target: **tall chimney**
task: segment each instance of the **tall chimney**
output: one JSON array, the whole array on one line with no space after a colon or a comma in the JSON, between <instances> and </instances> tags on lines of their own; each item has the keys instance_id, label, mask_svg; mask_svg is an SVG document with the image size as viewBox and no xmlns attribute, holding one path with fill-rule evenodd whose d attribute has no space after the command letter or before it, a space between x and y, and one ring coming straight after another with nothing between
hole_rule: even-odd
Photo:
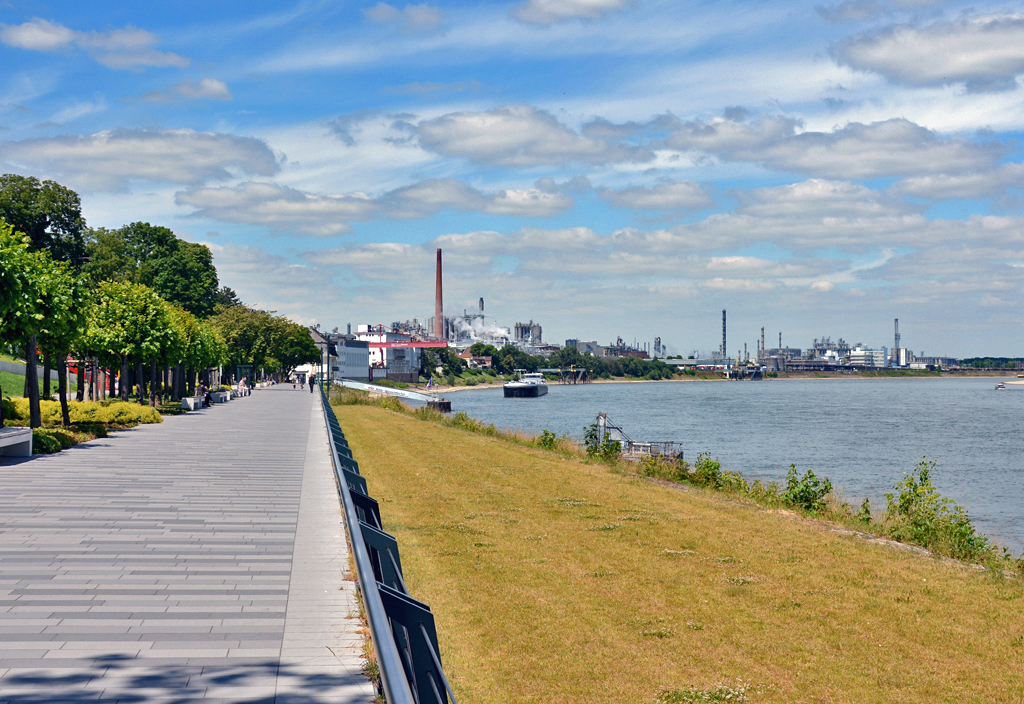
<instances>
[{"instance_id":1,"label":"tall chimney","mask_svg":"<svg viewBox=\"0 0 1024 704\"><path fill-rule=\"evenodd\" d=\"M726 335L726 310L723 309L722 314L722 357L725 358L727 357Z\"/></svg>"},{"instance_id":2,"label":"tall chimney","mask_svg":"<svg viewBox=\"0 0 1024 704\"><path fill-rule=\"evenodd\" d=\"M444 339L443 301L442 300L442 251L439 247L437 250L436 273L436 294L434 324L434 334L436 340Z\"/></svg>"}]
</instances>

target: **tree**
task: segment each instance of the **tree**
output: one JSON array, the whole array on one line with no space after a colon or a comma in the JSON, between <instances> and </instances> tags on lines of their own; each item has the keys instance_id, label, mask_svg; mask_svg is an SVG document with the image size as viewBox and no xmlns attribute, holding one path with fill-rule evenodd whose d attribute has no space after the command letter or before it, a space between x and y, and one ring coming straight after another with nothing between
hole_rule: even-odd
<instances>
[{"instance_id":1,"label":"tree","mask_svg":"<svg viewBox=\"0 0 1024 704\"><path fill-rule=\"evenodd\" d=\"M151 261L141 282L149 285L165 299L179 305L200 318L206 318L214 312L215 295L218 287L218 278L212 259L212 253L205 245L178 240L176 249L165 256Z\"/></svg>"},{"instance_id":2,"label":"tree","mask_svg":"<svg viewBox=\"0 0 1024 704\"><path fill-rule=\"evenodd\" d=\"M243 305L241 301L234 290L226 286L222 286L215 291L214 298L215 313L219 313L228 308Z\"/></svg>"},{"instance_id":3,"label":"tree","mask_svg":"<svg viewBox=\"0 0 1024 704\"><path fill-rule=\"evenodd\" d=\"M37 310L40 293L35 275L37 255L29 251L29 242L27 237L13 233L12 226L0 219L0 339L11 341L19 341L29 336L38 326L40 315ZM3 427L3 405L0 401L0 427Z\"/></svg>"},{"instance_id":4,"label":"tree","mask_svg":"<svg viewBox=\"0 0 1024 704\"><path fill-rule=\"evenodd\" d=\"M15 230L29 236L31 249L48 252L54 261L69 263L78 272L86 258L85 222L81 214L81 203L77 193L55 182L12 174L0 175L0 217L7 221ZM36 380L36 353L37 341L33 333L26 340L26 381L33 427L37 427L40 414L38 386ZM47 378L45 386L49 387L49 356L47 351L45 370Z\"/></svg>"},{"instance_id":5,"label":"tree","mask_svg":"<svg viewBox=\"0 0 1024 704\"><path fill-rule=\"evenodd\" d=\"M0 216L12 225L15 231L25 233L30 239L32 249L47 250L55 261L69 262L77 271L81 269L86 257L85 223L81 213L81 203L77 193L53 181L40 181L33 177L6 174L0 177Z\"/></svg>"},{"instance_id":6,"label":"tree","mask_svg":"<svg viewBox=\"0 0 1024 704\"><path fill-rule=\"evenodd\" d=\"M62 411L62 423L66 426L71 423L67 401L67 380L66 367L67 355L83 332L89 300L88 290L84 278L72 271L66 262L53 262L44 253L40 253L40 265L37 276L40 292L38 311L41 315L37 332L39 344L46 350L56 354L58 377L58 393ZM50 371L47 364L46 375Z\"/></svg>"},{"instance_id":7,"label":"tree","mask_svg":"<svg viewBox=\"0 0 1024 704\"><path fill-rule=\"evenodd\" d=\"M319 352L306 328L272 312L254 310L241 306L233 306L225 309L209 321L221 335L227 347L226 360L232 365L252 365L254 369L265 368L289 374L298 364L319 360Z\"/></svg>"},{"instance_id":8,"label":"tree","mask_svg":"<svg viewBox=\"0 0 1024 704\"><path fill-rule=\"evenodd\" d=\"M89 312L87 333L83 344L88 349L119 361L122 381L120 392L121 400L128 400L128 390L125 382L129 363L141 364L159 358L165 349L171 348L176 344L175 333L165 302L149 287L139 284L112 282L99 283L95 302Z\"/></svg>"},{"instance_id":9,"label":"tree","mask_svg":"<svg viewBox=\"0 0 1024 704\"><path fill-rule=\"evenodd\" d=\"M145 284L151 287L163 298L202 318L212 314L217 300L218 279L209 248L204 245L179 240L170 229L143 222L135 222L114 230L99 229L91 231L88 245L90 258L86 269L94 281L111 280Z\"/></svg>"}]
</instances>

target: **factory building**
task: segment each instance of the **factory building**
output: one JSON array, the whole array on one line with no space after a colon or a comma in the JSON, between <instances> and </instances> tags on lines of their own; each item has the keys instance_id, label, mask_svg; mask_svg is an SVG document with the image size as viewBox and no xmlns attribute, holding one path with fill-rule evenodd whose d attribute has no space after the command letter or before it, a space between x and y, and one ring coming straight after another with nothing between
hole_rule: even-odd
<instances>
[{"instance_id":1,"label":"factory building","mask_svg":"<svg viewBox=\"0 0 1024 704\"><path fill-rule=\"evenodd\" d=\"M341 379L368 381L370 361L368 344L350 333L338 333L337 328L332 332L326 333L313 326L310 330L311 337L320 351L320 364L313 367L313 371L323 374L326 369L327 380L332 383Z\"/></svg>"},{"instance_id":2,"label":"factory building","mask_svg":"<svg viewBox=\"0 0 1024 704\"><path fill-rule=\"evenodd\" d=\"M420 366L420 349L413 347L377 347L369 344L369 363L371 378L379 380L384 378L407 383L418 381ZM411 335L391 331L383 326L359 325L357 329L357 339L366 343L408 343L414 341Z\"/></svg>"},{"instance_id":3,"label":"factory building","mask_svg":"<svg viewBox=\"0 0 1024 704\"><path fill-rule=\"evenodd\" d=\"M858 343L849 353L848 357L850 366L861 367L874 367L881 368L886 366L886 349L879 350L869 349Z\"/></svg>"}]
</instances>

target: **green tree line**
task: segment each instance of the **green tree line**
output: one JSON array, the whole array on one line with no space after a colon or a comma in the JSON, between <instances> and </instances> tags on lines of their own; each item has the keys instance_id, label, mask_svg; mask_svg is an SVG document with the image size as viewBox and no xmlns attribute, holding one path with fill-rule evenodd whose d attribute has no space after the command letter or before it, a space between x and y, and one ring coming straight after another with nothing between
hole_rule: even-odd
<instances>
[{"instance_id":1,"label":"green tree line","mask_svg":"<svg viewBox=\"0 0 1024 704\"><path fill-rule=\"evenodd\" d=\"M510 374L519 369L534 373L541 368L586 369L596 378L620 378L624 377L655 380L672 378L675 374L675 368L657 359L645 359L634 357L625 357L610 359L596 357L589 353L583 354L574 347L568 347L557 351L547 358L531 355L512 345L508 344L499 349L492 345L478 342L468 349L473 356L491 356L493 368L501 374ZM444 377L457 377L465 368L464 361L450 348L432 348L423 352L422 363L425 377L432 375L436 366L442 366Z\"/></svg>"},{"instance_id":2,"label":"green tree line","mask_svg":"<svg viewBox=\"0 0 1024 704\"><path fill-rule=\"evenodd\" d=\"M208 369L222 365L249 364L256 370L287 373L300 364L320 358L307 329L269 311L254 310L244 305L230 288L221 287L209 247L179 239L170 229L139 221L116 229L87 228L77 193L57 183L13 174L0 175L0 348L17 349L26 359L25 395L29 398L31 427L40 426L37 358L43 356L43 395L50 395L50 368L55 365L64 425L69 423L65 362L69 356L93 370L91 394L97 399L108 391L95 388L96 369L114 369L120 378L119 392L123 401L136 388L140 405L148 398L150 405L192 393L196 382ZM81 401L86 390L81 378L77 391ZM110 393L113 389L113 377L108 375Z\"/></svg>"}]
</instances>

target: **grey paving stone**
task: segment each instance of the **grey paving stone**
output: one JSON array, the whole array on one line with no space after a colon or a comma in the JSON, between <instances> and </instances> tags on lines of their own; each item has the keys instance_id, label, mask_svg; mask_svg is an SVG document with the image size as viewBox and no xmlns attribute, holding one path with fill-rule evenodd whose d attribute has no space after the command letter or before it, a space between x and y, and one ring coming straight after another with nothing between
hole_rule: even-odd
<instances>
[{"instance_id":1,"label":"grey paving stone","mask_svg":"<svg viewBox=\"0 0 1024 704\"><path fill-rule=\"evenodd\" d=\"M356 610L352 583L343 581L349 558L327 447L327 438L316 396L288 388L263 390L226 405L167 419L161 424L124 431L61 453L24 460L0 459L5 488L0 500L0 702L102 701L305 702L372 702L373 690L359 671L357 621L348 617Z\"/></svg>"}]
</instances>

